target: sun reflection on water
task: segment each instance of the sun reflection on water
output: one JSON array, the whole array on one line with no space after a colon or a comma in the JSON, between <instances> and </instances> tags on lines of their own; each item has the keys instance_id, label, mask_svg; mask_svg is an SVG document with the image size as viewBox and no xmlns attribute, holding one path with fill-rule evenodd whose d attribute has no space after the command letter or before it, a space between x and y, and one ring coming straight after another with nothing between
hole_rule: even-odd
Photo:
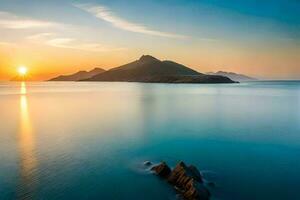
<instances>
[{"instance_id":1,"label":"sun reflection on water","mask_svg":"<svg viewBox=\"0 0 300 200\"><path fill-rule=\"evenodd\" d=\"M25 82L21 82L20 94L22 95L21 98L24 94L25 96L27 92L26 86L26 83ZM26 99L26 96L25 97Z\"/></svg>"},{"instance_id":2,"label":"sun reflection on water","mask_svg":"<svg viewBox=\"0 0 300 200\"><path fill-rule=\"evenodd\" d=\"M19 145L20 167L20 182L17 193L18 199L32 199L34 195L34 192L37 179L36 175L37 165L37 160L35 154L36 149L35 148L35 139L30 118L28 106L27 95L26 97L27 91L25 82L22 81L20 91L20 130L18 140Z\"/></svg>"}]
</instances>

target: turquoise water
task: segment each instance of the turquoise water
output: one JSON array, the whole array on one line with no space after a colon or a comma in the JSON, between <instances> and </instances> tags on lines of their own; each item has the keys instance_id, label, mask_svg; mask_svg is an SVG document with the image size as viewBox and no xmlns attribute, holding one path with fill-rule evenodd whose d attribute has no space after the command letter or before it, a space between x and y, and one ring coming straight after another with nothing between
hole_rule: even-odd
<instances>
[{"instance_id":1,"label":"turquoise water","mask_svg":"<svg viewBox=\"0 0 300 200\"><path fill-rule=\"evenodd\" d=\"M164 160L173 165L180 160L196 165L203 173L207 180L215 182L216 187L210 189L214 199L222 200L287 199L300 199L299 187L300 183L300 81L272 81L224 85L170 84L115 83L66 83L62 82L0 83L0 199L146 199L176 199L174 192L167 184L145 170L142 163L146 160L157 162Z\"/></svg>"}]
</instances>

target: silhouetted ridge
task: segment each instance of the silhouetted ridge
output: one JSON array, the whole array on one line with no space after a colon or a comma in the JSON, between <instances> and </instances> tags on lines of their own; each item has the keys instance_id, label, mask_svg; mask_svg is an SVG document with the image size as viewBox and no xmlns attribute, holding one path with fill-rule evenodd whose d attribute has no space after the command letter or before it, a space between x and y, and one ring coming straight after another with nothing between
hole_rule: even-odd
<instances>
[{"instance_id":1,"label":"silhouetted ridge","mask_svg":"<svg viewBox=\"0 0 300 200\"><path fill-rule=\"evenodd\" d=\"M145 82L168 83L233 83L235 82L226 77L222 76L217 76L205 75L185 66L172 61L161 61L153 56L147 55L142 55L140 59L124 65L114 68L102 73L96 75L90 78L84 79L82 81L106 81Z\"/></svg>"},{"instance_id":2,"label":"silhouetted ridge","mask_svg":"<svg viewBox=\"0 0 300 200\"><path fill-rule=\"evenodd\" d=\"M105 70L100 68L94 68L93 70L89 71L84 71L82 70L70 75L61 75L57 77L51 79L48 81L78 81L83 79L87 79L92 77L98 74L105 72Z\"/></svg>"}]
</instances>

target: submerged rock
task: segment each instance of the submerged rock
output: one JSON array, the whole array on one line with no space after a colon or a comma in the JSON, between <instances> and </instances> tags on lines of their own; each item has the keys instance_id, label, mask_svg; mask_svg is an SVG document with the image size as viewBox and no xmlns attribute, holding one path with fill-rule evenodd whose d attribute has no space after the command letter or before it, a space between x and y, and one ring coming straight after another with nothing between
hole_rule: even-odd
<instances>
[{"instance_id":1,"label":"submerged rock","mask_svg":"<svg viewBox=\"0 0 300 200\"><path fill-rule=\"evenodd\" d=\"M144 166L151 166L152 164L152 162L150 161L146 161L142 164L144 164Z\"/></svg>"},{"instance_id":2,"label":"submerged rock","mask_svg":"<svg viewBox=\"0 0 300 200\"><path fill-rule=\"evenodd\" d=\"M187 165L183 162L179 162L173 170L171 171L168 165L164 162L163 162L158 165L153 167L151 170L155 172L158 176L165 178L178 192L184 199L189 200L209 200L210 196L210 194L207 188L203 185L203 181L202 177L200 173L196 167L192 165L190 166L185 166Z\"/></svg>"}]
</instances>

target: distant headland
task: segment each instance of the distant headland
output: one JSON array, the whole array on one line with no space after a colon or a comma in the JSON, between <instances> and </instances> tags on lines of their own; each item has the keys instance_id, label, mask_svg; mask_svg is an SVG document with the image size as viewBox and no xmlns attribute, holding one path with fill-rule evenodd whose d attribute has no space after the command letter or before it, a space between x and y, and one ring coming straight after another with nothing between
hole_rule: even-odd
<instances>
[{"instance_id":1,"label":"distant headland","mask_svg":"<svg viewBox=\"0 0 300 200\"><path fill-rule=\"evenodd\" d=\"M172 61L166 60L162 61L152 56L148 55L143 55L137 60L127 64L117 67L111 69L106 71L100 68L96 68L89 72L85 71L80 71L70 75L62 75L51 79L48 81L96 81L119 82L134 82L157 83L237 83L226 76L216 75L211 75L200 73L192 69L185 66Z\"/></svg>"},{"instance_id":2,"label":"distant headland","mask_svg":"<svg viewBox=\"0 0 300 200\"><path fill-rule=\"evenodd\" d=\"M258 79L242 74L240 74L232 72L219 71L217 72L209 72L205 74L212 75L216 75L225 76L231 79L232 80L240 82L251 81L257 81Z\"/></svg>"}]
</instances>

